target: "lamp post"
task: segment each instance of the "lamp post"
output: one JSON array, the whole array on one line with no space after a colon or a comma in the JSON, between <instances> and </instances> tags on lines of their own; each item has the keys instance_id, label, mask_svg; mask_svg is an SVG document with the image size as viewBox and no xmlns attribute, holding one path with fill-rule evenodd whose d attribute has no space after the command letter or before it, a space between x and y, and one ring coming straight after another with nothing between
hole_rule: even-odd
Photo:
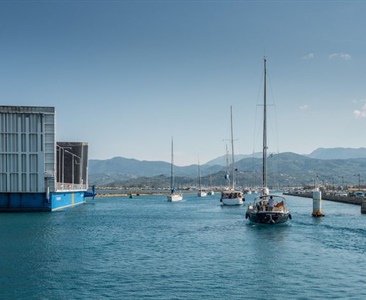
<instances>
[{"instance_id":1,"label":"lamp post","mask_svg":"<svg viewBox=\"0 0 366 300\"><path fill-rule=\"evenodd\" d=\"M360 191L361 190L360 185L361 180L360 179L360 174L356 174L353 176L358 176L358 190Z\"/></svg>"},{"instance_id":2,"label":"lamp post","mask_svg":"<svg viewBox=\"0 0 366 300\"><path fill-rule=\"evenodd\" d=\"M62 190L64 187L64 172L65 162L64 158L65 154L65 148L62 147L56 144L56 145L59 150L59 180L61 181L62 185Z\"/></svg>"}]
</instances>

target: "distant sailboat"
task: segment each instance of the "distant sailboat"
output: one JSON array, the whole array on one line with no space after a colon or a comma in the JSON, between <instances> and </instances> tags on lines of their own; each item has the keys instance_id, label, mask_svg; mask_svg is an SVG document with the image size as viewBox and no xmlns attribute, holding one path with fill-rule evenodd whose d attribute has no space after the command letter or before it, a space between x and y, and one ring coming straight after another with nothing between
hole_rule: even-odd
<instances>
[{"instance_id":1,"label":"distant sailboat","mask_svg":"<svg viewBox=\"0 0 366 300\"><path fill-rule=\"evenodd\" d=\"M245 200L241 191L237 190L235 190L235 171L234 150L234 145L233 132L232 111L232 106L230 106L231 134L232 155L231 174L232 175L231 186L226 190L222 190L221 195L220 202L224 205L234 206L235 205L242 205ZM230 186L230 180L229 182L230 174L229 176L228 171L227 169L227 173L225 176L228 181Z\"/></svg>"},{"instance_id":2,"label":"distant sailboat","mask_svg":"<svg viewBox=\"0 0 366 300\"><path fill-rule=\"evenodd\" d=\"M262 190L261 195L255 198L252 204L248 205L248 208L246 212L246 217L251 223L264 224L271 224L269 225L284 223L291 219L291 215L287 207L286 201L285 197L278 195L273 194L269 194L269 190L267 186L267 116L266 85L266 76L267 72L266 65L266 58L264 58L264 91L263 134L263 138L262 179Z\"/></svg>"},{"instance_id":3,"label":"distant sailboat","mask_svg":"<svg viewBox=\"0 0 366 300\"><path fill-rule=\"evenodd\" d=\"M170 202L180 201L183 200L183 196L181 193L177 193L175 190L175 186L174 169L174 158L173 139L172 137L171 144L171 180L170 189L171 187L170 195L167 196L167 200Z\"/></svg>"},{"instance_id":4,"label":"distant sailboat","mask_svg":"<svg viewBox=\"0 0 366 300\"><path fill-rule=\"evenodd\" d=\"M215 193L212 187L212 182L211 173L210 175L210 189L207 194L213 196L211 195L215 195Z\"/></svg>"}]
</instances>

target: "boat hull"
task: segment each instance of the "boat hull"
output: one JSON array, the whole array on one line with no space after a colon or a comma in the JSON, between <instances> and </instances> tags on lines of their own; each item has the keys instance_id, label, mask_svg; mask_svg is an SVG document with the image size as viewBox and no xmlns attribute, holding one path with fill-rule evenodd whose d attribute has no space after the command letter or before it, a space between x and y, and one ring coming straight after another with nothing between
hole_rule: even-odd
<instances>
[{"instance_id":1,"label":"boat hull","mask_svg":"<svg viewBox=\"0 0 366 300\"><path fill-rule=\"evenodd\" d=\"M183 200L183 196L180 194L172 194L167 196L167 200L170 202L174 202Z\"/></svg>"},{"instance_id":2,"label":"boat hull","mask_svg":"<svg viewBox=\"0 0 366 300\"><path fill-rule=\"evenodd\" d=\"M243 204L245 200L242 194L242 192L233 190L229 191L223 191L221 194L220 202L224 205L230 206L243 205Z\"/></svg>"},{"instance_id":3,"label":"boat hull","mask_svg":"<svg viewBox=\"0 0 366 300\"><path fill-rule=\"evenodd\" d=\"M272 212L269 211L265 212L247 212L246 217L251 223L262 224L266 224L270 225L281 224L286 223L290 218L291 220L291 214L288 212Z\"/></svg>"},{"instance_id":4,"label":"boat hull","mask_svg":"<svg viewBox=\"0 0 366 300\"><path fill-rule=\"evenodd\" d=\"M233 198L231 199L220 199L223 201L221 201L223 205L231 206L242 205L244 204L242 203L244 203L242 198Z\"/></svg>"},{"instance_id":5,"label":"boat hull","mask_svg":"<svg viewBox=\"0 0 366 300\"><path fill-rule=\"evenodd\" d=\"M197 193L198 197L206 197L207 195L207 193L203 191L200 191Z\"/></svg>"}]
</instances>

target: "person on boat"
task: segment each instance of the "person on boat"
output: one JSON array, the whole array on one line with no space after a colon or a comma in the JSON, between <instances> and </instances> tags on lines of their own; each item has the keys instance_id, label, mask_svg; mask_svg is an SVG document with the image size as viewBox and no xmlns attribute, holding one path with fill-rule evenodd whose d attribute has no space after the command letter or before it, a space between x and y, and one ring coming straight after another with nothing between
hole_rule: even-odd
<instances>
[{"instance_id":1,"label":"person on boat","mask_svg":"<svg viewBox=\"0 0 366 300\"><path fill-rule=\"evenodd\" d=\"M267 203L266 202L268 201L263 200L262 201L261 200L259 204L260 210L261 211L266 211L266 207Z\"/></svg>"},{"instance_id":2,"label":"person on boat","mask_svg":"<svg viewBox=\"0 0 366 300\"><path fill-rule=\"evenodd\" d=\"M272 196L270 196L270 198L268 202L268 209L269 211L273 211L274 205L274 200Z\"/></svg>"}]
</instances>

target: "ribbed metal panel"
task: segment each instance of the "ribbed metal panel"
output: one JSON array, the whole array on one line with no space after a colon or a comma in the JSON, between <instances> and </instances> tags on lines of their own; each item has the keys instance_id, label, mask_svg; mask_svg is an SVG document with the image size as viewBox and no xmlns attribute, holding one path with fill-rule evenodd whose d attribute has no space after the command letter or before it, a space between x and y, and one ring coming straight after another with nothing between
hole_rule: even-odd
<instances>
[{"instance_id":1,"label":"ribbed metal panel","mask_svg":"<svg viewBox=\"0 0 366 300\"><path fill-rule=\"evenodd\" d=\"M12 106L0 106L0 192L26 192L33 193L38 192L43 193L48 189L54 192L55 188L55 109L52 107L34 107Z\"/></svg>"}]
</instances>

